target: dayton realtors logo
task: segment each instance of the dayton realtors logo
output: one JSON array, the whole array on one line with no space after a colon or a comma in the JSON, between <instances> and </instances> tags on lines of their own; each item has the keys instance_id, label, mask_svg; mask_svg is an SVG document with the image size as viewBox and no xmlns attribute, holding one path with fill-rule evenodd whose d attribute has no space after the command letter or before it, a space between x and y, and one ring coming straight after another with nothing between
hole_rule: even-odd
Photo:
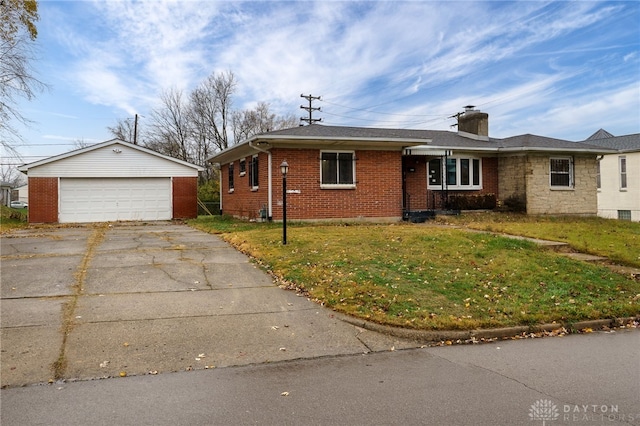
<instances>
[{"instance_id":1,"label":"dayton realtors logo","mask_svg":"<svg viewBox=\"0 0 640 426\"><path fill-rule=\"evenodd\" d=\"M529 410L529 416L531 420L543 421L543 426L545 426L547 421L552 421L557 420L560 415L558 408L552 401L548 400L538 400L533 404Z\"/></svg>"},{"instance_id":2,"label":"dayton realtors logo","mask_svg":"<svg viewBox=\"0 0 640 426\"><path fill-rule=\"evenodd\" d=\"M542 421L542 426L547 426L547 422L559 420L562 423L566 422L583 423L588 422L592 424L596 423L600 424L604 424L612 422L633 422L640 419L640 413L620 413L618 405L597 405L593 404L585 405L575 405L565 404L561 406L556 405L553 401L545 399L541 399L532 404L529 410L529 418L533 421Z\"/></svg>"}]
</instances>

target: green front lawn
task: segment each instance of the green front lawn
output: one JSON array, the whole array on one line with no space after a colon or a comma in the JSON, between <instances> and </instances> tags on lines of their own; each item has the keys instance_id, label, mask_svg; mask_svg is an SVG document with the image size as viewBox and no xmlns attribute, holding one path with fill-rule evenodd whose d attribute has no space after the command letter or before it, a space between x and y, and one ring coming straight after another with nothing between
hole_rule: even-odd
<instances>
[{"instance_id":1,"label":"green front lawn","mask_svg":"<svg viewBox=\"0 0 640 426\"><path fill-rule=\"evenodd\" d=\"M556 321L571 322L582 320L637 315L640 311L640 282L612 272L604 267L572 260L527 241L445 227L409 224L379 225L344 225L290 224L288 228L288 244L283 247L281 225L245 223L218 217L203 217L190 222L195 227L216 233L272 271L287 285L300 289L319 302L337 311L381 323L420 329L466 329L538 324ZM529 222L534 229L536 222Z\"/></svg>"}]
</instances>

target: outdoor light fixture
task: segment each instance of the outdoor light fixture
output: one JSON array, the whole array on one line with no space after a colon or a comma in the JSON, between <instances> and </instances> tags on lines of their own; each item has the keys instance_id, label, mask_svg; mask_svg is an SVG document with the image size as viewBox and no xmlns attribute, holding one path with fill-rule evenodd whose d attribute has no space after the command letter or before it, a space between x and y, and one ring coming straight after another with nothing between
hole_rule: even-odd
<instances>
[{"instance_id":1,"label":"outdoor light fixture","mask_svg":"<svg viewBox=\"0 0 640 426\"><path fill-rule=\"evenodd\" d=\"M282 244L285 245L287 244L286 220L286 213L287 207L286 198L287 192L286 183L286 179L289 166L285 159L281 164L280 167L283 179L283 235Z\"/></svg>"}]
</instances>

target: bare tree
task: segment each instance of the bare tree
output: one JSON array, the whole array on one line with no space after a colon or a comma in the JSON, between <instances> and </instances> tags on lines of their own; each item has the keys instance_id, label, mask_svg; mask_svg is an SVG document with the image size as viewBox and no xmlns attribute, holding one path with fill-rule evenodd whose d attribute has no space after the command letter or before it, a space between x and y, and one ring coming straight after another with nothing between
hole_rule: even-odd
<instances>
[{"instance_id":1,"label":"bare tree","mask_svg":"<svg viewBox=\"0 0 640 426\"><path fill-rule=\"evenodd\" d=\"M200 86L193 90L190 97L192 118L197 140L213 145L213 150L223 150L229 146L228 129L231 117L232 97L236 88L235 75L230 71L217 74L211 74Z\"/></svg>"},{"instance_id":2,"label":"bare tree","mask_svg":"<svg viewBox=\"0 0 640 426\"><path fill-rule=\"evenodd\" d=\"M237 143L247 139L254 135L287 128L298 126L298 118L292 114L288 116L278 116L270 111L270 103L259 102L257 106L252 110L234 111L232 123L233 128L234 140Z\"/></svg>"},{"instance_id":3,"label":"bare tree","mask_svg":"<svg viewBox=\"0 0 640 426\"><path fill-rule=\"evenodd\" d=\"M80 149L88 147L92 145L90 142L87 142L82 138L78 139L76 139L73 143L74 149Z\"/></svg>"},{"instance_id":4,"label":"bare tree","mask_svg":"<svg viewBox=\"0 0 640 426\"><path fill-rule=\"evenodd\" d=\"M183 98L183 91L174 88L162 93L161 98L162 105L157 109L152 110L148 135L148 139L145 143L145 146L158 152L186 161L193 162L193 153L191 148L192 126L190 120L188 103Z\"/></svg>"},{"instance_id":5,"label":"bare tree","mask_svg":"<svg viewBox=\"0 0 640 426\"><path fill-rule=\"evenodd\" d=\"M32 101L36 94L47 86L32 75L31 63L35 59L34 45L37 35L37 30L35 23L39 18L37 0L2 0L0 19L0 140L3 148L12 155L20 157L14 146L22 140L18 130L11 124L12 120L27 126L30 122L17 108L18 98L25 98Z\"/></svg>"},{"instance_id":6,"label":"bare tree","mask_svg":"<svg viewBox=\"0 0 640 426\"><path fill-rule=\"evenodd\" d=\"M134 136L135 129L131 119L118 119L115 125L107 127L107 130L116 138L123 141L133 143L135 135Z\"/></svg>"}]
</instances>

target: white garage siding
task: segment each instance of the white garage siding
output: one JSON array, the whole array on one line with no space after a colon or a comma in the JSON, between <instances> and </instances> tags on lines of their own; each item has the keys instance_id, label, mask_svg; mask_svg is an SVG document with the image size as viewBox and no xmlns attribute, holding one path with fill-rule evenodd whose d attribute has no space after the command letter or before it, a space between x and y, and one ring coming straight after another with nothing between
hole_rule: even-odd
<instances>
[{"instance_id":1,"label":"white garage siding","mask_svg":"<svg viewBox=\"0 0 640 426\"><path fill-rule=\"evenodd\" d=\"M59 223L76 223L139 220L170 220L172 216L172 195L171 178L61 178L59 182Z\"/></svg>"}]
</instances>

